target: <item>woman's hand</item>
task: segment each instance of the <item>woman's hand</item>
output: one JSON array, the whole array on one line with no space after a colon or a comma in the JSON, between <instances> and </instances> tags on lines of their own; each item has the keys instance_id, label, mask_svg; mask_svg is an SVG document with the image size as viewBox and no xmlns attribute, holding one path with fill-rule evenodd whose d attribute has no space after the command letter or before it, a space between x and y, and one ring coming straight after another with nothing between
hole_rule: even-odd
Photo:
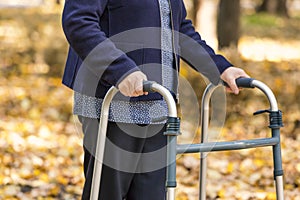
<instances>
[{"instance_id":1,"label":"woman's hand","mask_svg":"<svg viewBox=\"0 0 300 200\"><path fill-rule=\"evenodd\" d=\"M250 78L250 77L243 69L235 67L229 67L221 74L220 78L228 84L229 88L228 87L227 91L232 92L235 94L237 94L239 93L239 89L235 81L236 79L241 77Z\"/></svg>"},{"instance_id":2,"label":"woman's hand","mask_svg":"<svg viewBox=\"0 0 300 200\"><path fill-rule=\"evenodd\" d=\"M143 95L147 95L148 93L143 91L143 81L147 80L147 78L145 74L140 71L135 71L127 76L119 83L118 88L121 93L126 96L133 97L135 97Z\"/></svg>"}]
</instances>

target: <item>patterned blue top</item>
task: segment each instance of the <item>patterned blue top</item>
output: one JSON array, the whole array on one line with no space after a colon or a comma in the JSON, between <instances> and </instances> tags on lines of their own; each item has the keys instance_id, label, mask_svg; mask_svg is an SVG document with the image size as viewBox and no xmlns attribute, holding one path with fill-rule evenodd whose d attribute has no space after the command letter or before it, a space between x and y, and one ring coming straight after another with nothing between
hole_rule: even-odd
<instances>
[{"instance_id":1,"label":"patterned blue top","mask_svg":"<svg viewBox=\"0 0 300 200\"><path fill-rule=\"evenodd\" d=\"M163 100L143 101L135 102L112 100L110 107L109 117L109 121L118 122L141 124L148 124L153 123L150 119L163 117L168 115L168 110L166 102ZM168 0L159 0L160 11L161 19L161 35L162 69L162 85L170 90L173 88L173 83L176 71L172 67L173 62L172 45L172 33L170 21L170 6ZM100 118L101 107L103 100L99 98L88 96L75 92L74 95L74 102L73 113L76 115L80 115L85 117L94 118ZM155 123L165 123L164 121Z\"/></svg>"}]
</instances>

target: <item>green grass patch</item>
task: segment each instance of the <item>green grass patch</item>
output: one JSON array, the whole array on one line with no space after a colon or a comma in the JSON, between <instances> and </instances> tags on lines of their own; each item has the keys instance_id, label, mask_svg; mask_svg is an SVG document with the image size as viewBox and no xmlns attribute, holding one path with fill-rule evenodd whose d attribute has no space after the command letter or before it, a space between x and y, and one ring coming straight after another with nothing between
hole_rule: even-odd
<instances>
[{"instance_id":1,"label":"green grass patch","mask_svg":"<svg viewBox=\"0 0 300 200\"><path fill-rule=\"evenodd\" d=\"M264 28L272 28L277 27L277 28L282 26L284 22L282 21L285 21L281 18L274 15L272 15L265 13L261 13L259 14L249 15L245 15L243 18L243 22L245 26L259 27Z\"/></svg>"},{"instance_id":2,"label":"green grass patch","mask_svg":"<svg viewBox=\"0 0 300 200\"><path fill-rule=\"evenodd\" d=\"M258 37L263 38L267 37L269 38L285 40L288 39L293 39L297 40L300 39L300 34L299 36L300 28L300 15L294 15L293 17L287 18L281 17L274 15L266 13L257 13L249 15L244 14L241 18L241 25L242 35Z\"/></svg>"}]
</instances>

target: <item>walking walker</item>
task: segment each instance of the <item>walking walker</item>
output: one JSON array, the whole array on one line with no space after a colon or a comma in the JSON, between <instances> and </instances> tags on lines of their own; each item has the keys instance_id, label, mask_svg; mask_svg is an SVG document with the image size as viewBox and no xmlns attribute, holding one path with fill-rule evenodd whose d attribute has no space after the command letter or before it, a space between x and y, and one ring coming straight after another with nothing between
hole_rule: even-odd
<instances>
[{"instance_id":1,"label":"walking walker","mask_svg":"<svg viewBox=\"0 0 300 200\"><path fill-rule=\"evenodd\" d=\"M269 113L270 128L272 133L272 137L256 139L221 142L207 142L208 127L209 121L209 104L211 96L218 85L209 84L204 93L202 100L202 107L201 114L202 130L201 143L197 144L177 144L177 136L180 135L180 121L177 115L176 104L170 92L162 86L154 82L148 81L144 82L144 91L151 92L157 92L161 94L167 103L169 111L166 124L166 131L164 134L167 138L167 171L166 178L167 200L175 200L176 176L176 154L193 153L201 153L200 166L200 186L199 199L202 200L206 199L206 193L205 189L206 181L206 167L207 152L215 151L238 150L259 147L272 146L273 154L274 176L277 200L284 200L283 187L283 174L280 141L280 129L282 126L282 113L278 109L276 98L270 88L260 81L249 78L240 78L235 81L239 87L248 88L258 88L265 94L269 101L270 109L257 112L254 114ZM113 86L107 93L103 101L97 140L97 146L95 154L95 161L90 200L97 200L98 198L101 178L102 164L103 160L108 118L109 110L109 106L113 97L119 91Z\"/></svg>"}]
</instances>

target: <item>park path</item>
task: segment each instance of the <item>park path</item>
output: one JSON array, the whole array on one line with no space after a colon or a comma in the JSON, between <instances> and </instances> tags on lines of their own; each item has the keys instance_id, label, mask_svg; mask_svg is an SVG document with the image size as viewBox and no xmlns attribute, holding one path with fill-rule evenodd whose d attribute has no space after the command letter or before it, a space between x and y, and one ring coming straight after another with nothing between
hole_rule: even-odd
<instances>
[{"instance_id":1,"label":"park path","mask_svg":"<svg viewBox=\"0 0 300 200\"><path fill-rule=\"evenodd\" d=\"M44 0L0 0L0 8L13 7L27 7L38 6L42 5Z\"/></svg>"}]
</instances>

